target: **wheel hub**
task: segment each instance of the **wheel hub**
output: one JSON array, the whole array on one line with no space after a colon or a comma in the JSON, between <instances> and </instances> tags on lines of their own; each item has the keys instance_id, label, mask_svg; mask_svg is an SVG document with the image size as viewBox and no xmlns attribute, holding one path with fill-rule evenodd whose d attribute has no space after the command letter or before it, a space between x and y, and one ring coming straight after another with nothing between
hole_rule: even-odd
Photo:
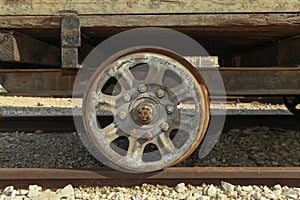
<instances>
[{"instance_id":1,"label":"wheel hub","mask_svg":"<svg viewBox=\"0 0 300 200\"><path fill-rule=\"evenodd\" d=\"M143 124L148 124L153 120L155 109L153 104L144 102L139 104L137 109L137 113L136 113L138 121Z\"/></svg>"}]
</instances>

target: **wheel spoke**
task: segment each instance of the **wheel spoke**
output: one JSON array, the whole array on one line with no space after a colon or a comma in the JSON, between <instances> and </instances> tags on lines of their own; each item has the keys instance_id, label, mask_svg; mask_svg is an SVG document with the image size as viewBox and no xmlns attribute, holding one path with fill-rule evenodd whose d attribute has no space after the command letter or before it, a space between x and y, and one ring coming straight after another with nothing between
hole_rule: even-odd
<instances>
[{"instance_id":1,"label":"wheel spoke","mask_svg":"<svg viewBox=\"0 0 300 200\"><path fill-rule=\"evenodd\" d=\"M149 68L147 76L145 80L146 82L153 83L162 84L164 75L165 73L165 69L162 65L158 64L149 64Z\"/></svg>"},{"instance_id":2,"label":"wheel spoke","mask_svg":"<svg viewBox=\"0 0 300 200\"><path fill-rule=\"evenodd\" d=\"M159 134L156 138L156 142L155 142L158 147L161 154L163 155L168 154L172 154L176 152L177 150L171 140L166 134L167 133L163 133Z\"/></svg>"},{"instance_id":3,"label":"wheel spoke","mask_svg":"<svg viewBox=\"0 0 300 200\"><path fill-rule=\"evenodd\" d=\"M140 144L135 137L131 136L129 138L128 136L129 142L129 146L127 151L127 155L126 156L136 161L141 161L142 159L142 157L145 145L144 144Z\"/></svg>"},{"instance_id":4,"label":"wheel spoke","mask_svg":"<svg viewBox=\"0 0 300 200\"><path fill-rule=\"evenodd\" d=\"M116 101L117 97L115 96L105 94L101 93L99 102L98 103L98 107L97 105L98 110L103 110L107 111L112 112L112 110L115 106L116 105Z\"/></svg>"},{"instance_id":5,"label":"wheel spoke","mask_svg":"<svg viewBox=\"0 0 300 200\"><path fill-rule=\"evenodd\" d=\"M177 106L177 111L178 109L180 111L180 115L183 116L195 116L196 112L196 109L194 104L189 104L181 103Z\"/></svg>"},{"instance_id":6,"label":"wheel spoke","mask_svg":"<svg viewBox=\"0 0 300 200\"><path fill-rule=\"evenodd\" d=\"M174 121L174 125L181 130L190 130L194 127L195 119L193 117L189 116L182 116L180 117Z\"/></svg>"},{"instance_id":7,"label":"wheel spoke","mask_svg":"<svg viewBox=\"0 0 300 200\"><path fill-rule=\"evenodd\" d=\"M120 85L123 89L128 90L132 89L134 81L135 81L135 78L134 77L128 68L124 69L121 73L121 77L118 80L118 81Z\"/></svg>"},{"instance_id":8,"label":"wheel spoke","mask_svg":"<svg viewBox=\"0 0 300 200\"><path fill-rule=\"evenodd\" d=\"M180 102L186 99L191 97L190 88L185 82L184 80L183 82L176 86L172 88L171 89L171 90L175 95L177 98L178 102Z\"/></svg>"},{"instance_id":9,"label":"wheel spoke","mask_svg":"<svg viewBox=\"0 0 300 200\"><path fill-rule=\"evenodd\" d=\"M102 129L104 131L106 139L110 142L111 142L118 138L119 136L117 132L118 130L115 123L113 123L111 124L106 127Z\"/></svg>"}]
</instances>

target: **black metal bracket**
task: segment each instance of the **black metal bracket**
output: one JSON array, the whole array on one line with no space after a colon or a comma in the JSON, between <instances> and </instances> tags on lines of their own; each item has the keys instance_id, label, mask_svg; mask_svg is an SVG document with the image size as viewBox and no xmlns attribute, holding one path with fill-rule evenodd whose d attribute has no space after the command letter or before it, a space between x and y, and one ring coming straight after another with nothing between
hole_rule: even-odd
<instances>
[{"instance_id":1,"label":"black metal bracket","mask_svg":"<svg viewBox=\"0 0 300 200\"><path fill-rule=\"evenodd\" d=\"M63 14L63 17L61 23L61 54L62 68L69 69L79 68L78 67L78 49L81 45L80 21L79 17L76 13L72 12L68 12Z\"/></svg>"}]
</instances>

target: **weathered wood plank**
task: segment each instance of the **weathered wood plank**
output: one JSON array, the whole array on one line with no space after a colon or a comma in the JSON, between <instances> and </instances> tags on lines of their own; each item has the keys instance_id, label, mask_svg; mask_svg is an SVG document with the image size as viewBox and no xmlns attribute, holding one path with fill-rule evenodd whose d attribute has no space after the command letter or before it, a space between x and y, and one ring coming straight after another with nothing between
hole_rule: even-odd
<instances>
[{"instance_id":1,"label":"weathered wood plank","mask_svg":"<svg viewBox=\"0 0 300 200\"><path fill-rule=\"evenodd\" d=\"M252 50L237 56L232 60L239 60L239 63L233 63L233 65L245 67L252 66L287 66L291 66L300 65L300 58L299 54L300 50L300 35L294 37L277 41L267 45L258 48L252 49Z\"/></svg>"},{"instance_id":2,"label":"weathered wood plank","mask_svg":"<svg viewBox=\"0 0 300 200\"><path fill-rule=\"evenodd\" d=\"M15 70L0 70L0 84L8 91L7 95L16 95L39 96L63 96L67 97L72 95L72 89L75 78L75 76L63 76L62 70L56 69L58 70L19 70L13 69Z\"/></svg>"},{"instance_id":3,"label":"weathered wood plank","mask_svg":"<svg viewBox=\"0 0 300 200\"><path fill-rule=\"evenodd\" d=\"M58 66L60 65L60 55L59 57L60 52L59 48L56 47L21 33L14 31L8 32L0 32L0 61L13 62L18 62L36 64L42 64Z\"/></svg>"},{"instance_id":4,"label":"weathered wood plank","mask_svg":"<svg viewBox=\"0 0 300 200\"><path fill-rule=\"evenodd\" d=\"M61 0L57 1L51 0L0 0L0 15L52 15L59 14L66 10L73 10L81 14L159 14L182 13L220 13L237 12L237 13L246 12L300 12L300 7L299 0L233 0L229 1L217 0L201 0L203 1L195 0L142 0L144 1L131 0L127 1L123 0Z\"/></svg>"},{"instance_id":5,"label":"weathered wood plank","mask_svg":"<svg viewBox=\"0 0 300 200\"><path fill-rule=\"evenodd\" d=\"M234 67L232 68L219 68L221 75L223 79L226 92L228 96L233 95L300 95L300 68L290 68L286 67L282 68L238 68ZM8 95L19 95L42 96L72 96L72 89L75 78L75 76L63 76L62 70L17 70L0 70L0 84L8 91ZM207 71L211 70L211 68L202 68L201 70ZM82 95L82 91L78 89L78 95ZM84 85L87 83L82 80L82 84ZM218 94L218 91L214 91L214 94Z\"/></svg>"},{"instance_id":6,"label":"weathered wood plank","mask_svg":"<svg viewBox=\"0 0 300 200\"><path fill-rule=\"evenodd\" d=\"M81 27L85 28L106 27L147 27L151 26L168 27L202 27L207 26L212 27L235 26L300 26L300 13L279 13L265 14L259 13L252 14L246 13L234 14L226 13L224 14L188 14L166 15L80 15L80 21ZM62 16L0 16L0 28L4 29L27 28L48 28L46 29L60 28L61 24Z\"/></svg>"}]
</instances>

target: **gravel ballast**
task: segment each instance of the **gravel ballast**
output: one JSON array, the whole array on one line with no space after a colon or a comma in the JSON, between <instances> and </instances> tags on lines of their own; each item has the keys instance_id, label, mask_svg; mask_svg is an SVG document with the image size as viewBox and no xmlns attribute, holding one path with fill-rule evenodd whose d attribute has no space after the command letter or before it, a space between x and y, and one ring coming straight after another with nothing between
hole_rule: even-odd
<instances>
[{"instance_id":1,"label":"gravel ballast","mask_svg":"<svg viewBox=\"0 0 300 200\"><path fill-rule=\"evenodd\" d=\"M291 130L272 129L265 127L253 127L244 129L233 129L226 133L222 133L218 142L211 152L205 157L200 159L198 155L199 149L187 159L177 166L238 166L245 167L249 166L253 167L258 166L284 166L295 167L300 166L300 132ZM9 167L13 168L28 167L73 168L80 167L96 168L103 165L92 157L82 144L77 133L44 133L40 130L35 133L26 133L22 132L8 133L0 133L0 167Z\"/></svg>"},{"instance_id":2,"label":"gravel ballast","mask_svg":"<svg viewBox=\"0 0 300 200\"><path fill-rule=\"evenodd\" d=\"M300 197L300 188L291 188L286 186L276 185L272 187L251 185L247 186L233 185L227 182L221 182L221 186L217 186L209 184L204 184L197 186L180 183L175 187L170 187L162 185L154 185L146 184L129 188L121 187L85 187L75 188L71 185L68 185L61 189L55 190L48 190L50 189L43 190L42 187L35 185L30 185L28 189L24 190L15 190L13 186L6 187L2 192L0 196L0 200L9 199L13 200L30 199L62 199L67 200L84 199L103 200L107 199L118 200L169 200L173 199L192 200L225 200L229 199L248 200L266 200L270 199L283 200L298 200Z\"/></svg>"}]
</instances>

